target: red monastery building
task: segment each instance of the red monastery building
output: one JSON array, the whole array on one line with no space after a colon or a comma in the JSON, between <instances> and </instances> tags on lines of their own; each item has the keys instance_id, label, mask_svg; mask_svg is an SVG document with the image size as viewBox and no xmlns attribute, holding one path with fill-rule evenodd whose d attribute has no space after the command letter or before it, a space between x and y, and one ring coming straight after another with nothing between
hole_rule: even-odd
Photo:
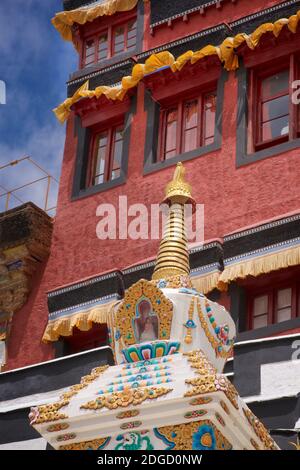
<instances>
[{"instance_id":1,"label":"red monastery building","mask_svg":"<svg viewBox=\"0 0 300 470\"><path fill-rule=\"evenodd\" d=\"M6 433L0 433L0 447L46 446L27 422L28 408L34 404L52 401L58 390L73 384L100 362L113 364L105 312L110 304L124 296L124 291L139 279L151 279L159 244L157 239L98 239L96 231L100 218L97 214L98 206L109 203L118 209L120 196L127 196L127 207L143 203L150 210L151 204L158 204L178 162L183 162L195 201L204 205L204 244L192 244L190 251L191 280L195 288L230 311L237 329L233 356L227 361L225 372L252 411L260 418L281 448L290 450L300 428L299 376L300 368L300 170L299 162L300 126L296 81L300 79L300 1L192 0L63 0L64 11L56 15L52 22L64 40L73 41L78 55L78 70L72 73L67 84L67 100L55 110L59 120L66 123L66 138L56 216L54 220L30 203L0 214L0 261L4 279L0 283L0 335L2 367L0 377L0 418Z\"/></svg>"}]
</instances>

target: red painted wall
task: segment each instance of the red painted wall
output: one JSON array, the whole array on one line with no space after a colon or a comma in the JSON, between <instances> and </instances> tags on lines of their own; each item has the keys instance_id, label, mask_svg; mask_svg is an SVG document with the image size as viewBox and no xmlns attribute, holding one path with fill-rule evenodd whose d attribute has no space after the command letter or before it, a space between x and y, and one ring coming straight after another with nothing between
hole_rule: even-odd
<instances>
[{"instance_id":1,"label":"red painted wall","mask_svg":"<svg viewBox=\"0 0 300 470\"><path fill-rule=\"evenodd\" d=\"M102 203L111 203L117 207L119 196L126 194L128 198L128 205L141 202L147 204L158 203L163 199L165 185L169 182L173 174L174 167L143 176L143 169L146 120L146 113L144 109L144 86L141 82L137 89L137 111L132 123L127 183L114 189L72 202L71 195L77 139L74 135L74 115L70 117L67 125L66 142L61 177L57 214L54 229L51 253L44 272L37 273L35 287L26 306L15 315L8 350L8 358L7 370L50 359L53 355L53 346L41 345L41 339L47 320L46 292L111 270L122 269L156 255L159 241L132 240L101 241L96 238L96 227L98 220L96 216L97 206ZM193 194L196 201L205 205L205 239L218 238L241 227L249 225L299 209L300 184L299 150L293 150L238 169L235 163L237 94L237 81L235 73L231 72L225 86L223 113L223 140L221 150L203 156L185 163L187 177L193 188ZM214 9L210 9L205 18L198 16L198 25L207 26L220 21L220 15L225 12L225 8L217 13ZM165 31L162 41L169 41L171 34L179 35L186 26L181 24L177 29ZM238 2L238 5L229 5L233 12L239 8L242 16L250 7L248 2ZM252 0L251 11L261 5L262 8L278 2ZM157 43L159 33L151 39L151 46ZM226 299L222 299L222 303L226 304Z\"/></svg>"}]
</instances>

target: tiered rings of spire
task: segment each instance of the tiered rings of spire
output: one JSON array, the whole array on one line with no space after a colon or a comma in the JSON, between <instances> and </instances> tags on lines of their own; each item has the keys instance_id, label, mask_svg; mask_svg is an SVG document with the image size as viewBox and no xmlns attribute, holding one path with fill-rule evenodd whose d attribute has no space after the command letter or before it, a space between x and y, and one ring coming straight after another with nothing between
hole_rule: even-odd
<instances>
[{"instance_id":1,"label":"tiered rings of spire","mask_svg":"<svg viewBox=\"0 0 300 470\"><path fill-rule=\"evenodd\" d=\"M185 205L190 204L194 205L194 201L191 192L191 187L184 179L185 170L181 162L177 164L173 179L166 187L166 195L163 202L169 205L169 209L168 216L162 240L160 246L153 275L154 280L166 278L179 275L189 275L190 270L185 221Z\"/></svg>"}]
</instances>

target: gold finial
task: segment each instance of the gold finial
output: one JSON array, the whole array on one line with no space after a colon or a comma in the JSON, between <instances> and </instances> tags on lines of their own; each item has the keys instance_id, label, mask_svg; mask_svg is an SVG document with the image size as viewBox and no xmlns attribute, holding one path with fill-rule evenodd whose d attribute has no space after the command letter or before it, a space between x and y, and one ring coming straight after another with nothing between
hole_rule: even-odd
<instances>
[{"instance_id":1,"label":"gold finial","mask_svg":"<svg viewBox=\"0 0 300 470\"><path fill-rule=\"evenodd\" d=\"M166 187L165 196L164 202L169 202L174 203L176 202L184 204L187 202L194 204L194 201L192 197L190 184L185 181L185 169L180 161L176 167L174 174L173 179Z\"/></svg>"},{"instance_id":2,"label":"gold finial","mask_svg":"<svg viewBox=\"0 0 300 470\"><path fill-rule=\"evenodd\" d=\"M184 205L188 203L194 205L194 201L191 194L191 187L184 179L185 170L181 162L177 164L173 179L166 187L166 195L164 200L170 207L167 221L157 258L156 264L152 278L154 280L181 275L185 276L189 275L190 270L185 223Z\"/></svg>"}]
</instances>

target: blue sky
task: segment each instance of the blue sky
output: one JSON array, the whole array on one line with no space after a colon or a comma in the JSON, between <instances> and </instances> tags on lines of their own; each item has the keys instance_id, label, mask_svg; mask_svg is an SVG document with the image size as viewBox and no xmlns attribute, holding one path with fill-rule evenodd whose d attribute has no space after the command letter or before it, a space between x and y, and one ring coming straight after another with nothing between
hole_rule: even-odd
<instances>
[{"instance_id":1,"label":"blue sky","mask_svg":"<svg viewBox=\"0 0 300 470\"><path fill-rule=\"evenodd\" d=\"M77 54L72 44L62 40L59 34L51 24L51 19L55 13L62 10L62 0L0 0L0 79L6 83L6 105L0 105L0 167L11 160L18 159L25 155L29 155L57 178L59 177L64 142L65 128L55 118L52 109L66 98L66 82L70 73L77 69ZM26 162L11 169L0 171L0 184L6 188L11 189L41 176L39 172ZM17 193L22 200L32 200L39 205L42 189L38 184L30 188L30 194L25 190ZM0 199L0 211L3 210L2 204L4 199ZM0 187L0 196L4 191ZM56 198L54 193L51 198Z\"/></svg>"}]
</instances>

